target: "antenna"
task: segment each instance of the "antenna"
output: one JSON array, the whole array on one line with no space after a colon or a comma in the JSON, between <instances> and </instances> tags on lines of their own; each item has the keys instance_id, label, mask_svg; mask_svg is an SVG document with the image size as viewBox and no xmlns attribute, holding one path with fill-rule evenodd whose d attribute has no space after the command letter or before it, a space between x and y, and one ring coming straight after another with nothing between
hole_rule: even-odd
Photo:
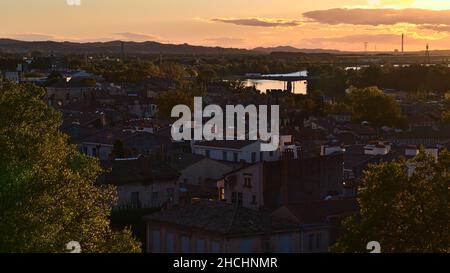
<instances>
[{"instance_id":1,"label":"antenna","mask_svg":"<svg viewBox=\"0 0 450 273\"><path fill-rule=\"evenodd\" d=\"M425 58L425 62L426 64L430 64L431 60L430 55L429 44L427 43L426 47Z\"/></svg>"},{"instance_id":2,"label":"antenna","mask_svg":"<svg viewBox=\"0 0 450 273\"><path fill-rule=\"evenodd\" d=\"M402 34L401 47L401 52L404 53L404 34Z\"/></svg>"},{"instance_id":3,"label":"antenna","mask_svg":"<svg viewBox=\"0 0 450 273\"><path fill-rule=\"evenodd\" d=\"M365 52L365 54L367 54L368 42L364 42Z\"/></svg>"}]
</instances>

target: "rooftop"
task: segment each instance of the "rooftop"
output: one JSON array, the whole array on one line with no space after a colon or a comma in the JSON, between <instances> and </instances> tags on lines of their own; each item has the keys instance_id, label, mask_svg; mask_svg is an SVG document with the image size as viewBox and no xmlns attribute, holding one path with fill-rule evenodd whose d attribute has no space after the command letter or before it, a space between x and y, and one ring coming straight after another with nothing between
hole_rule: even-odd
<instances>
[{"instance_id":1,"label":"rooftop","mask_svg":"<svg viewBox=\"0 0 450 273\"><path fill-rule=\"evenodd\" d=\"M303 224L315 224L327 222L330 218L337 217L347 216L358 212L359 208L358 204L356 199L342 199L340 200L332 200L310 201L293 204L290 204L286 206L293 215Z\"/></svg>"},{"instance_id":2,"label":"rooftop","mask_svg":"<svg viewBox=\"0 0 450 273\"><path fill-rule=\"evenodd\" d=\"M272 216L267 211L258 211L240 207L233 204L228 204L223 202L203 201L198 202L184 207L179 207L149 215L144 218L147 221L152 221L210 232L217 233L228 236L250 234L257 234L264 233L268 231L277 232L297 230L298 226L292 221Z\"/></svg>"},{"instance_id":3,"label":"rooftop","mask_svg":"<svg viewBox=\"0 0 450 273\"><path fill-rule=\"evenodd\" d=\"M132 183L140 183L149 184L155 181L165 181L178 179L179 173L167 164L158 159L152 159L154 158L139 156L141 157L135 158L109 161L101 163L105 169L110 169L110 172L105 173L105 182L109 184L122 185Z\"/></svg>"},{"instance_id":4,"label":"rooftop","mask_svg":"<svg viewBox=\"0 0 450 273\"><path fill-rule=\"evenodd\" d=\"M194 145L197 146L205 147L218 148L230 149L239 150L245 147L255 143L259 141L249 140L235 140L231 141L219 140L215 140L213 141L196 142Z\"/></svg>"}]
</instances>

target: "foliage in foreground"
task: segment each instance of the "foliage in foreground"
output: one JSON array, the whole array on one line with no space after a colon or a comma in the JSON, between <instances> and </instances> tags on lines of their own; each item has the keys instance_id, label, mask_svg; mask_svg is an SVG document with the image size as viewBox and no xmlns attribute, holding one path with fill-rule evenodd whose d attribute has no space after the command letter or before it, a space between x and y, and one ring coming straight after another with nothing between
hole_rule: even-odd
<instances>
[{"instance_id":1,"label":"foliage in foreground","mask_svg":"<svg viewBox=\"0 0 450 273\"><path fill-rule=\"evenodd\" d=\"M364 184L359 193L358 200L360 207L360 214L348 218L344 223L344 234L333 248L334 252L367 252L366 246L369 241L379 241L383 252L401 253L408 252L450 252L449 216L450 212L449 199L450 171L450 153L442 152L438 162L423 153L411 163L404 161L372 165L369 170L365 172L363 180ZM415 170L412 175L408 175L407 169L415 165Z\"/></svg>"},{"instance_id":2,"label":"foliage in foreground","mask_svg":"<svg viewBox=\"0 0 450 273\"><path fill-rule=\"evenodd\" d=\"M42 89L27 85L15 85L7 83L0 88L0 229L0 252L66 252L65 245L71 241L79 241L83 252L140 252L140 245L133 237L130 230L114 231L110 228L111 205L117 200L114 187L94 185L100 171L99 162L95 159L80 154L74 146L68 145L68 137L59 132L60 116L56 111L46 106L42 99L45 93Z\"/></svg>"}]
</instances>

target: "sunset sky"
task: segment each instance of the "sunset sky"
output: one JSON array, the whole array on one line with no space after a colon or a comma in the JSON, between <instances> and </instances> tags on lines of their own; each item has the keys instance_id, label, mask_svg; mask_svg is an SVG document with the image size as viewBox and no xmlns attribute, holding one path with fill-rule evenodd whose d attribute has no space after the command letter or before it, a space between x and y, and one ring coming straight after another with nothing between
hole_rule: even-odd
<instances>
[{"instance_id":1,"label":"sunset sky","mask_svg":"<svg viewBox=\"0 0 450 273\"><path fill-rule=\"evenodd\" d=\"M122 40L145 41L150 40L168 43L186 43L200 45L251 48L259 46L270 46L287 45L303 48L321 48L364 51L364 42L368 42L368 50L389 51L400 48L400 35L405 32L406 38L405 50L423 50L428 42L432 49L450 49L450 0L259 0L81 0L81 5L76 5L77 0L0 0L0 37L27 40L46 40L95 41Z\"/></svg>"}]
</instances>

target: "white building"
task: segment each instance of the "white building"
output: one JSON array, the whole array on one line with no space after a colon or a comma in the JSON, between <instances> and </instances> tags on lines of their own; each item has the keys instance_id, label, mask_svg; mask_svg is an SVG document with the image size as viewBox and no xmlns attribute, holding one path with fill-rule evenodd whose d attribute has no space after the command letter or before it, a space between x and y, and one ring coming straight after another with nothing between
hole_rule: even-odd
<instances>
[{"instance_id":1,"label":"white building","mask_svg":"<svg viewBox=\"0 0 450 273\"><path fill-rule=\"evenodd\" d=\"M241 141L237 140L229 141L224 140L222 141L210 141L196 142L192 144L192 150L193 154L206 156L212 159L222 161L237 162L244 161L248 163L253 163L261 161L275 161L281 159L281 154L280 149L272 152L262 152L260 148L262 141L253 141L245 140Z\"/></svg>"}]
</instances>

